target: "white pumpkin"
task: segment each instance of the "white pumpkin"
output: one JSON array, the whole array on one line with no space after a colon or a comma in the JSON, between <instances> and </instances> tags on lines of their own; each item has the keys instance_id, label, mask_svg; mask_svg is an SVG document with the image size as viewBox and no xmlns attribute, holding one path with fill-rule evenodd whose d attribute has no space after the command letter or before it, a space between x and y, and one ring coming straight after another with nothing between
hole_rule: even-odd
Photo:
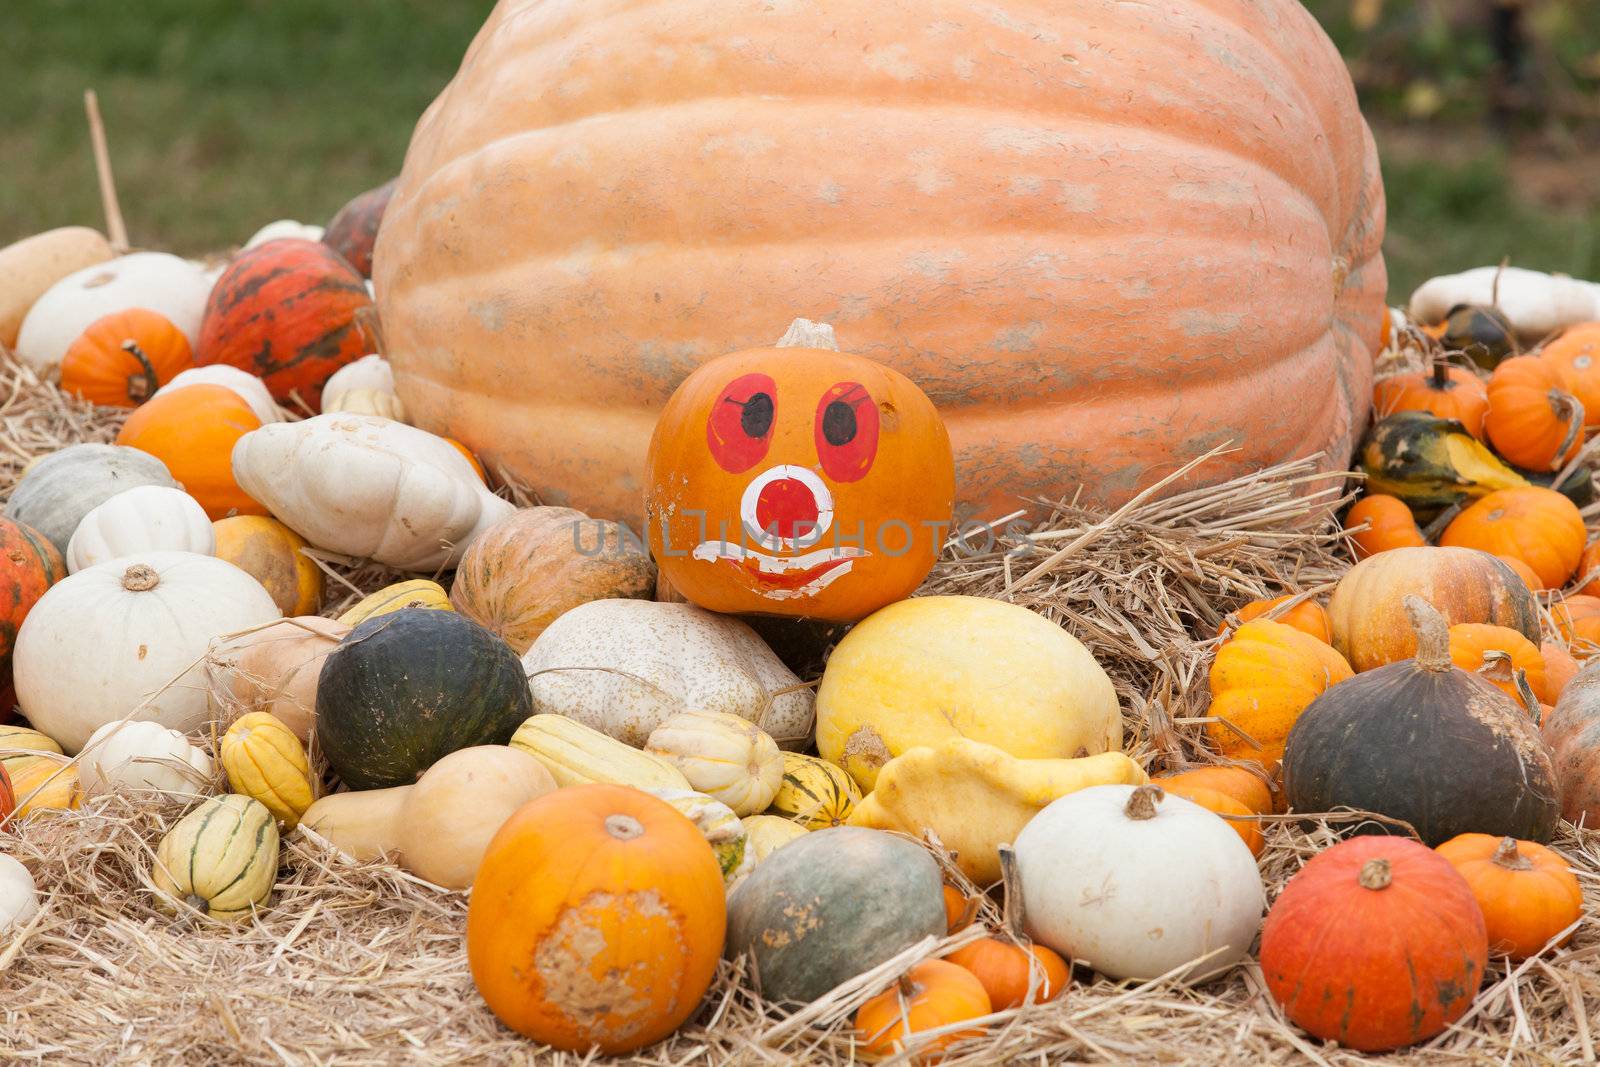
<instances>
[{"instance_id":1,"label":"white pumpkin","mask_svg":"<svg viewBox=\"0 0 1600 1067\"><path fill-rule=\"evenodd\" d=\"M0 854L0 935L9 933L26 925L39 911L38 894L32 874L21 862L8 855Z\"/></svg>"},{"instance_id":2,"label":"white pumpkin","mask_svg":"<svg viewBox=\"0 0 1600 1067\"><path fill-rule=\"evenodd\" d=\"M456 563L471 540L493 523L516 511L513 505L489 492L461 452L444 439L398 422L367 415L325 414L299 422L265 426L243 436L235 446L231 463L239 485L281 521L317 547L403 569L429 571Z\"/></svg>"},{"instance_id":3,"label":"white pumpkin","mask_svg":"<svg viewBox=\"0 0 1600 1067\"><path fill-rule=\"evenodd\" d=\"M650 734L644 750L674 765L695 789L727 805L736 815L743 816L764 812L770 805L783 782L783 756L773 738L749 720L731 714L688 710L670 717Z\"/></svg>"},{"instance_id":4,"label":"white pumpkin","mask_svg":"<svg viewBox=\"0 0 1600 1067\"><path fill-rule=\"evenodd\" d=\"M281 409L277 406L264 382L258 377L238 368L223 363L185 369L174 376L168 383L157 390L155 396L192 385L201 384L217 385L229 389L241 398L263 424L282 422L285 418Z\"/></svg>"},{"instance_id":5,"label":"white pumpkin","mask_svg":"<svg viewBox=\"0 0 1600 1067\"><path fill-rule=\"evenodd\" d=\"M404 423L408 421L405 406L397 394L393 392L374 389L354 389L342 392L330 398L324 397L323 406L324 413L339 413L372 415Z\"/></svg>"},{"instance_id":6,"label":"white pumpkin","mask_svg":"<svg viewBox=\"0 0 1600 1067\"><path fill-rule=\"evenodd\" d=\"M166 253L139 252L85 268L58 281L32 305L20 328L16 348L17 356L43 378L58 378L61 359L73 341L93 322L110 313L140 307L161 313L186 335L192 346L197 346L201 322L211 286L201 270L188 261Z\"/></svg>"},{"instance_id":7,"label":"white pumpkin","mask_svg":"<svg viewBox=\"0 0 1600 1067\"><path fill-rule=\"evenodd\" d=\"M562 714L635 747L643 747L654 730L672 716L687 710L722 712L754 722L784 748L802 748L811 738L815 697L746 623L689 605L626 599L602 599L583 604L559 616L538 638L523 657L536 711Z\"/></svg>"},{"instance_id":8,"label":"white pumpkin","mask_svg":"<svg viewBox=\"0 0 1600 1067\"><path fill-rule=\"evenodd\" d=\"M188 494L180 490L161 486L143 486L123 491L91 510L79 524L69 543L66 561L70 573L114 559L151 551L178 551L209 555L215 554L215 537L212 524L202 506Z\"/></svg>"},{"instance_id":9,"label":"white pumpkin","mask_svg":"<svg viewBox=\"0 0 1600 1067\"><path fill-rule=\"evenodd\" d=\"M722 870L725 886L730 888L753 868L754 861L747 847L747 830L735 812L725 804L702 792L667 788L651 788L648 792L671 805L692 821L710 846Z\"/></svg>"},{"instance_id":10,"label":"white pumpkin","mask_svg":"<svg viewBox=\"0 0 1600 1067\"><path fill-rule=\"evenodd\" d=\"M281 615L270 595L251 575L223 560L187 552L150 552L89 567L58 582L39 599L19 629L13 655L14 683L20 706L34 727L54 739L68 753L77 753L99 726L131 716L187 732L207 722L210 714L203 660L213 639L275 621Z\"/></svg>"},{"instance_id":11,"label":"white pumpkin","mask_svg":"<svg viewBox=\"0 0 1600 1067\"><path fill-rule=\"evenodd\" d=\"M342 367L329 377L323 388L324 405L328 399L351 391L367 389L390 393L396 392L394 377L390 363L381 355L369 354Z\"/></svg>"},{"instance_id":12,"label":"white pumpkin","mask_svg":"<svg viewBox=\"0 0 1600 1067\"><path fill-rule=\"evenodd\" d=\"M214 762L205 751L190 743L183 734L154 722L131 720L126 722L109 722L96 729L84 746L80 763L80 781L85 792L91 796L117 791L154 790L183 797L209 795Z\"/></svg>"},{"instance_id":13,"label":"white pumpkin","mask_svg":"<svg viewBox=\"0 0 1600 1067\"><path fill-rule=\"evenodd\" d=\"M1052 802L1023 828L1014 845L1028 933L1033 939L1114 979L1152 979L1174 971L1181 980L1198 981L1225 971L1245 955L1258 931L1266 903L1255 859L1237 832L1224 819L1194 803L1151 786L1104 785L1080 790Z\"/></svg>"},{"instance_id":14,"label":"white pumpkin","mask_svg":"<svg viewBox=\"0 0 1600 1067\"><path fill-rule=\"evenodd\" d=\"M305 224L293 219L280 219L268 223L257 230L244 244L243 249L250 249L273 240L284 238L292 238L308 240L314 242L321 241L325 232L325 227L312 224Z\"/></svg>"}]
</instances>

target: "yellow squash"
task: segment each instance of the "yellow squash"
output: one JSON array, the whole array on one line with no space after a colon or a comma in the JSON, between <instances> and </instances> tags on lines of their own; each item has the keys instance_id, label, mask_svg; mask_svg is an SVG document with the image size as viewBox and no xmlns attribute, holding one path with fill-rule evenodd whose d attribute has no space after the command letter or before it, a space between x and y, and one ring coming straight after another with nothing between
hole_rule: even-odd
<instances>
[{"instance_id":1,"label":"yellow squash","mask_svg":"<svg viewBox=\"0 0 1600 1067\"><path fill-rule=\"evenodd\" d=\"M926 829L934 831L944 846L956 854L958 867L978 884L989 884L1000 880L999 845L1009 843L1038 812L1058 798L1091 786L1117 784L1140 785L1149 781L1145 773L1133 760L1118 751L1077 758L1019 759L994 746L960 737L948 739L935 747L917 746L888 762L878 773L876 788L857 805L849 820L850 825L906 833L920 839Z\"/></svg>"},{"instance_id":2,"label":"yellow squash","mask_svg":"<svg viewBox=\"0 0 1600 1067\"><path fill-rule=\"evenodd\" d=\"M316 798L307 754L298 737L280 720L267 712L253 712L241 717L230 726L221 741L221 757L232 789L263 804L286 829L293 829Z\"/></svg>"},{"instance_id":3,"label":"yellow squash","mask_svg":"<svg viewBox=\"0 0 1600 1067\"><path fill-rule=\"evenodd\" d=\"M35 811L45 809L75 809L81 806L82 797L77 764L68 762L66 756L41 750L33 755L10 758L6 763L17 805L13 818L19 819Z\"/></svg>"},{"instance_id":4,"label":"yellow squash","mask_svg":"<svg viewBox=\"0 0 1600 1067\"><path fill-rule=\"evenodd\" d=\"M1269 770L1282 758L1286 737L1300 714L1325 689L1354 676L1350 665L1335 648L1290 626L1270 620L1255 619L1241 625L1219 649L1210 672L1212 700L1207 731L1225 756L1240 760L1256 760Z\"/></svg>"},{"instance_id":5,"label":"yellow squash","mask_svg":"<svg viewBox=\"0 0 1600 1067\"><path fill-rule=\"evenodd\" d=\"M264 906L270 896L278 866L279 836L273 816L260 802L236 793L209 799L178 822L159 843L151 878L162 894L222 921L235 921L249 917L255 907Z\"/></svg>"},{"instance_id":6,"label":"yellow squash","mask_svg":"<svg viewBox=\"0 0 1600 1067\"><path fill-rule=\"evenodd\" d=\"M841 768L817 757L785 751L782 755L783 771L782 783L766 814L790 820L807 830L816 830L845 824L854 808L861 801L861 794L853 779Z\"/></svg>"},{"instance_id":7,"label":"yellow squash","mask_svg":"<svg viewBox=\"0 0 1600 1067\"><path fill-rule=\"evenodd\" d=\"M415 579L390 585L371 594L341 614L336 621L352 629L367 619L408 608L416 607L443 610L453 610L445 590L437 583L423 579Z\"/></svg>"},{"instance_id":8,"label":"yellow squash","mask_svg":"<svg viewBox=\"0 0 1600 1067\"><path fill-rule=\"evenodd\" d=\"M803 824L777 815L766 814L745 817L741 822L746 831L746 853L751 867L765 860L772 852L793 840L803 837L809 832Z\"/></svg>"},{"instance_id":9,"label":"yellow squash","mask_svg":"<svg viewBox=\"0 0 1600 1067\"><path fill-rule=\"evenodd\" d=\"M545 713L532 716L517 729L509 744L530 753L541 761L551 773L559 787L596 783L625 785L644 790L673 789L693 791L689 781L679 770L661 758L639 750L565 716Z\"/></svg>"}]
</instances>

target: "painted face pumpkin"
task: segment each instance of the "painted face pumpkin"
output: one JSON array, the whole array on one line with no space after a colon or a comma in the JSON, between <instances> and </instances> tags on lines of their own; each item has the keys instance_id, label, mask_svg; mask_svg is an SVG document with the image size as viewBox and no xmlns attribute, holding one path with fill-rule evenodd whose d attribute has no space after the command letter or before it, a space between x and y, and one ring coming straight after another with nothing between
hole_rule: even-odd
<instances>
[{"instance_id":1,"label":"painted face pumpkin","mask_svg":"<svg viewBox=\"0 0 1600 1067\"><path fill-rule=\"evenodd\" d=\"M655 428L648 455L647 524L651 548L665 578L687 599L710 610L853 621L912 593L931 568L950 529L954 492L953 458L944 424L930 399L904 375L866 358L817 348L766 348L735 353L711 361L690 375L670 398Z\"/></svg>"}]
</instances>

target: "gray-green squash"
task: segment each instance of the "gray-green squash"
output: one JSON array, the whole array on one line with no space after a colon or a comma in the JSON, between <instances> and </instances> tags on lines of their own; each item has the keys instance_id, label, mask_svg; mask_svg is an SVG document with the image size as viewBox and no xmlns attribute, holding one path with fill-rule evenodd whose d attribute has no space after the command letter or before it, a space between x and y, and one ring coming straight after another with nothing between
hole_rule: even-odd
<instances>
[{"instance_id":1,"label":"gray-green squash","mask_svg":"<svg viewBox=\"0 0 1600 1067\"><path fill-rule=\"evenodd\" d=\"M112 496L131 488L151 485L182 489L159 458L132 447L101 444L76 444L37 459L18 482L5 508L5 517L24 524L45 535L65 557L69 541L84 516Z\"/></svg>"},{"instance_id":2,"label":"gray-green squash","mask_svg":"<svg viewBox=\"0 0 1600 1067\"><path fill-rule=\"evenodd\" d=\"M836 827L813 832L778 849L737 885L729 897L726 954L733 959L746 952L752 953L763 997L772 1002L811 1002L839 984L874 967L927 936L944 936L947 924L939 868L931 855L911 840L888 833L856 827Z\"/></svg>"}]
</instances>

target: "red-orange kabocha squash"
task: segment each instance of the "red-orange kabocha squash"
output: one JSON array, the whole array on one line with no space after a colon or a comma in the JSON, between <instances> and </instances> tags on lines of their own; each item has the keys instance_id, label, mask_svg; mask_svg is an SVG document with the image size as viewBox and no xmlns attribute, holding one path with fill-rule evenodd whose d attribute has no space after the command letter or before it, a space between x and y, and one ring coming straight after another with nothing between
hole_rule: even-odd
<instances>
[{"instance_id":1,"label":"red-orange kabocha squash","mask_svg":"<svg viewBox=\"0 0 1600 1067\"><path fill-rule=\"evenodd\" d=\"M146 400L179 373L195 364L188 337L164 315L142 308L132 308L108 314L92 323L68 348L61 363L61 389L103 406L134 407Z\"/></svg>"},{"instance_id":2,"label":"red-orange kabocha squash","mask_svg":"<svg viewBox=\"0 0 1600 1067\"><path fill-rule=\"evenodd\" d=\"M321 387L337 369L374 350L367 323L372 303L362 277L337 253L323 243L294 238L273 240L241 253L220 276L208 297L196 359L202 365L221 363L235 366L261 378L277 400L295 408L294 395L314 414L320 410Z\"/></svg>"},{"instance_id":3,"label":"red-orange kabocha squash","mask_svg":"<svg viewBox=\"0 0 1600 1067\"><path fill-rule=\"evenodd\" d=\"M51 586L66 576L67 570L60 553L48 539L30 527L10 519L0 518L0 690L8 690L12 676L11 657L17 633L29 611ZM14 696L0 702L0 722L8 718L14 704Z\"/></svg>"},{"instance_id":4,"label":"red-orange kabocha squash","mask_svg":"<svg viewBox=\"0 0 1600 1067\"><path fill-rule=\"evenodd\" d=\"M384 213L394 189L395 181L391 181L352 198L330 221L322 238L323 242L338 252L364 277L370 277L373 245Z\"/></svg>"},{"instance_id":5,"label":"red-orange kabocha squash","mask_svg":"<svg viewBox=\"0 0 1600 1067\"><path fill-rule=\"evenodd\" d=\"M936 409L916 385L881 363L817 346L832 342L827 329L797 322L778 347L737 353L712 361L691 375L669 400L651 440L645 501L647 537L661 573L676 591L702 607L721 612L801 616L851 622L911 594L930 570L951 530L954 479L948 435Z\"/></svg>"},{"instance_id":6,"label":"red-orange kabocha squash","mask_svg":"<svg viewBox=\"0 0 1600 1067\"><path fill-rule=\"evenodd\" d=\"M1380 1051L1420 1042L1440 1032L1470 1006L1486 969L1488 944L1484 918L1468 884L1446 859L1422 845L1404 838L1363 836L1344 841L1315 856L1291 879L1270 910L1261 936L1260 964L1268 989L1292 1021L1316 1037L1363 1051Z\"/></svg>"},{"instance_id":7,"label":"red-orange kabocha squash","mask_svg":"<svg viewBox=\"0 0 1600 1067\"><path fill-rule=\"evenodd\" d=\"M705 360L770 343L796 314L835 325L841 348L890 365L926 390L950 426L962 517L998 518L1045 492L1121 501L1224 441L1236 447L1195 476L1215 480L1316 451L1341 470L1366 420L1386 280L1380 250L1384 208L1376 155L1340 55L1297 0L1069 4L1029 0L735 4L704 0L564 4L501 0L448 87L420 119L376 243L373 277L399 394L420 427L458 438L551 503L632 522L639 514L648 437L674 388Z\"/></svg>"}]
</instances>

